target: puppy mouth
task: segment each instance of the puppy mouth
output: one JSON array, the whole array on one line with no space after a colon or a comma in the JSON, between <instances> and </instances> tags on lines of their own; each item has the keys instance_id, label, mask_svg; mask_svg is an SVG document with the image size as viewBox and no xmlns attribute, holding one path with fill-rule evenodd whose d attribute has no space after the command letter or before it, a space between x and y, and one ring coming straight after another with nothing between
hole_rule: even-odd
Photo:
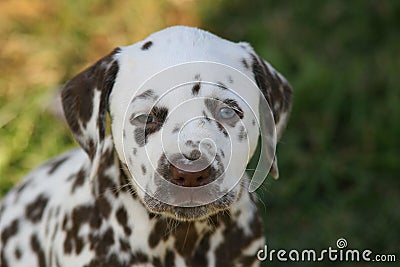
<instances>
[{"instance_id":1,"label":"puppy mouth","mask_svg":"<svg viewBox=\"0 0 400 267\"><path fill-rule=\"evenodd\" d=\"M180 221L194 221L203 220L221 211L228 210L231 206L240 196L242 189L240 178L236 179L226 177L224 165L221 160L221 157L217 154L214 160L212 161L199 157L195 158L202 168L204 166L209 169L205 173L195 170L194 171L190 168L198 168L199 166L191 163L192 159L184 158L179 154L172 154L169 158L163 153L160 158L155 172L151 174L153 180L146 185L142 189L143 195L139 194L140 200L149 212L162 215ZM204 175L209 181L209 183L198 183L187 185L182 185L176 181L182 175L184 179L192 179L194 177L198 181L197 175ZM178 170L178 175L172 172L172 168L180 168L188 170ZM151 189L152 185L156 189ZM194 172L195 175L189 174ZM230 183L225 181L232 181ZM236 180L239 184L235 183Z\"/></svg>"},{"instance_id":2,"label":"puppy mouth","mask_svg":"<svg viewBox=\"0 0 400 267\"><path fill-rule=\"evenodd\" d=\"M145 194L143 201L148 210L153 213L164 215L171 218L182 221L192 221L203 220L219 212L229 209L231 205L235 202L239 195L232 192L229 192L220 198L210 203L202 205L194 206L188 206L184 207L167 204L156 199L147 194ZM192 202L188 201L192 204L197 204Z\"/></svg>"},{"instance_id":3,"label":"puppy mouth","mask_svg":"<svg viewBox=\"0 0 400 267\"><path fill-rule=\"evenodd\" d=\"M204 220L215 214L229 209L233 203L235 203L240 196L244 186L240 186L239 190L232 190L227 192L217 199L210 202L205 201L207 195L200 194L202 198L195 197L197 194L192 195L180 194L180 201L181 206L168 204L162 201L157 198L160 194L169 195L169 193L162 190L157 191L153 196L146 192L144 192L144 196L140 196L140 194L135 193L136 195L149 212L162 215L179 221L199 221ZM124 173L128 179L133 179L133 178L127 168L124 168ZM139 189L131 183L126 183L131 185L133 193ZM215 193L214 190L217 190L218 186L213 188L210 193ZM176 193L174 197L177 197Z\"/></svg>"}]
</instances>

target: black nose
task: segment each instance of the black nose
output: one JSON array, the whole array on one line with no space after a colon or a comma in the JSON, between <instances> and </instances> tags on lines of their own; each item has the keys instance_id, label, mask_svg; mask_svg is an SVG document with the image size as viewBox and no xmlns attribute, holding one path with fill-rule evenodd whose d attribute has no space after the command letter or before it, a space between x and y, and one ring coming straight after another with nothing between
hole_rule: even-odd
<instances>
[{"instance_id":1,"label":"black nose","mask_svg":"<svg viewBox=\"0 0 400 267\"><path fill-rule=\"evenodd\" d=\"M171 182L177 185L187 187L196 187L208 184L209 183L213 180L211 176L210 175L211 171L210 170L210 166L209 166L205 168L200 171L191 172L186 170L183 170L178 168L172 164L170 166L171 174L171 178L172 176ZM192 167L194 166L189 166Z\"/></svg>"}]
</instances>

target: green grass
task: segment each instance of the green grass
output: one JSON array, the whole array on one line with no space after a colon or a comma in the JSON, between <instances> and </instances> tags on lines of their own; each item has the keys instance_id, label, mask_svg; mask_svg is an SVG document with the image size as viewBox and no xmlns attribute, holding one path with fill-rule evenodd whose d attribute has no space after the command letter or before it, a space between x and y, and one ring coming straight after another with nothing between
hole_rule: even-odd
<instances>
[{"instance_id":1,"label":"green grass","mask_svg":"<svg viewBox=\"0 0 400 267\"><path fill-rule=\"evenodd\" d=\"M232 40L251 42L259 54L269 61L289 79L294 89L294 105L289 125L279 145L278 156L281 177L277 182L269 178L259 194L265 204L265 226L268 245L276 249L307 248L323 249L334 245L339 237L346 238L351 248L369 248L375 253L396 253L400 259L400 183L398 178L400 171L400 49L400 1L271 1L259 0L247 1L190 1L178 6L171 1L137 1L133 4L123 1L113 4L99 0L74 2L63 0L44 5L41 1L30 1L27 9L1 6L0 35L4 42L0 58L0 194L2 195L32 168L46 159L72 147L74 143L64 123L53 116L46 107L54 89L81 69L117 46L132 43L165 26L180 23L199 26ZM361 262L356 264L323 263L315 266L379 266ZM285 264L292 266L313 266L305 263ZM274 262L272 266L281 266L285 263Z\"/></svg>"},{"instance_id":2,"label":"green grass","mask_svg":"<svg viewBox=\"0 0 400 267\"><path fill-rule=\"evenodd\" d=\"M203 19L204 25L218 33L236 40L250 40L260 54L273 63L292 83L294 90L294 102L292 114L287 130L279 144L278 155L281 178L277 181L268 180L264 190L260 194L266 204L266 233L268 244L273 248L320 248L335 247L336 240L341 237L346 238L351 248L369 248L376 253L396 253L399 259L400 235L400 208L400 183L398 178L400 171L400 92L399 85L400 53L399 16L400 6L398 2L334 1L302 1L292 2L256 0L250 5L245 1L223 1L218 10L210 6ZM373 266L366 263L359 263L352 266ZM275 262L272 266L280 266L286 263ZM289 266L303 266L305 263L297 263Z\"/></svg>"}]
</instances>

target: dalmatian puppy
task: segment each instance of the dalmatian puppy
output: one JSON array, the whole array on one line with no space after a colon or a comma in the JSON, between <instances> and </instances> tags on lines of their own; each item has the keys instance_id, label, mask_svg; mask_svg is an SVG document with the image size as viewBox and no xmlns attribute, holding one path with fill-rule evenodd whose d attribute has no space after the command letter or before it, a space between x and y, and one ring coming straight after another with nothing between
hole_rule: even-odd
<instances>
[{"instance_id":1,"label":"dalmatian puppy","mask_svg":"<svg viewBox=\"0 0 400 267\"><path fill-rule=\"evenodd\" d=\"M62 103L66 119L75 138L81 147L67 152L46 163L32 172L2 200L0 208L0 263L1 267L40 266L86 267L159 266L258 266L256 252L265 244L260 215L249 186L260 184L245 173L246 165L255 152L261 129L261 140L266 140L264 158L260 165L274 176L278 176L275 145L285 125L290 109L292 91L287 81L265 61L258 56L249 44L230 42L205 31L190 27L176 26L152 34L144 40L130 46L119 47L65 84L62 90Z\"/></svg>"}]
</instances>

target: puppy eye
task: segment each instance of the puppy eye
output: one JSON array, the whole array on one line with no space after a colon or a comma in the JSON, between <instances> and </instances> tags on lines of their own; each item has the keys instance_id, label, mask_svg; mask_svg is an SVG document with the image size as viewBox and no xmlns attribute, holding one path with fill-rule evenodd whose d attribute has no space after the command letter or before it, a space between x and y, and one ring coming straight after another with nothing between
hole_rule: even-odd
<instances>
[{"instance_id":1,"label":"puppy eye","mask_svg":"<svg viewBox=\"0 0 400 267\"><path fill-rule=\"evenodd\" d=\"M157 120L155 116L151 114L142 114L137 116L132 120L138 125L145 125L146 127L153 126L157 124Z\"/></svg>"},{"instance_id":2,"label":"puppy eye","mask_svg":"<svg viewBox=\"0 0 400 267\"><path fill-rule=\"evenodd\" d=\"M226 107L224 107L219 110L219 117L222 119L228 120L233 118L236 114L236 113L232 108Z\"/></svg>"}]
</instances>

